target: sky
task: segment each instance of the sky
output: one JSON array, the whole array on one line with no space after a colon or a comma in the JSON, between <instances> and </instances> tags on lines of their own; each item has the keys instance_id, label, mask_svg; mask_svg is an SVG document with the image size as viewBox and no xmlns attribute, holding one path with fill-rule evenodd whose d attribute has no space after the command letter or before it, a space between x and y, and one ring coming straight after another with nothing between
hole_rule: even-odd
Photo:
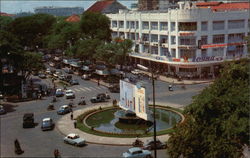
<instances>
[{"instance_id":1,"label":"sky","mask_svg":"<svg viewBox=\"0 0 250 158\"><path fill-rule=\"evenodd\" d=\"M21 12L34 12L34 8L44 6L50 6L69 7L83 7L84 9L85 10L91 6L93 3L94 5L95 0L75 0L77 1L71 0L62 0L64 1L58 0L16 0L0 0L0 12L4 12L6 13L13 14ZM134 3L138 1L136 0L118 0L120 3L130 8L131 3Z\"/></svg>"}]
</instances>

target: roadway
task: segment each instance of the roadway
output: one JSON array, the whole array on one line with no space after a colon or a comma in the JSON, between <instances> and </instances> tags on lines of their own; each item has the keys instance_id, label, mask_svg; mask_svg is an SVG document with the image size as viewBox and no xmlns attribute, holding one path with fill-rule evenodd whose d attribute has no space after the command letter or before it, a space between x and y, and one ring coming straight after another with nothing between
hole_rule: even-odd
<instances>
[{"instance_id":1,"label":"roadway","mask_svg":"<svg viewBox=\"0 0 250 158\"><path fill-rule=\"evenodd\" d=\"M82 147L77 147L66 144L63 143L63 136L56 128L55 130L42 132L40 128L42 119L46 117L50 117L56 122L61 116L56 114L56 111L61 105L67 104L71 101L63 97L59 98L57 102L54 103L56 110L52 111L47 111L48 104L52 101L52 97L45 97L41 100L35 100L26 102L14 103L4 103L4 107L7 107L8 113L4 115L0 115L1 125L0 140L1 146L0 151L1 157L19 157L14 152L14 141L17 137L24 152L20 157L53 157L54 149L58 149L62 156L63 157L121 157L121 154L132 146L116 146L92 144ZM185 90L179 85L175 85L173 93L168 91L168 83L160 81L156 81L156 103L168 103L173 106L178 107L183 107L191 103L192 99L191 98L209 84L187 85ZM98 106L101 104L94 104L90 103L89 99L99 93L104 93L108 91L106 87L96 85L98 84L91 81L82 80L79 76L73 75L73 79L78 79L80 85L75 85L68 88L73 90L76 95L76 99L72 100L75 104L73 110L84 108L91 106ZM37 125L35 128L25 129L22 128L22 120L23 114L29 112L34 113ZM152 86L150 80L145 79L142 81L149 90L149 97L152 101ZM84 95L87 105L80 106L76 105L79 100ZM158 150L158 157L168 157L165 150ZM111 97L111 101L115 99L119 100L119 93L109 93ZM43 82L49 85L51 83L50 79L44 79L39 82Z\"/></svg>"}]
</instances>

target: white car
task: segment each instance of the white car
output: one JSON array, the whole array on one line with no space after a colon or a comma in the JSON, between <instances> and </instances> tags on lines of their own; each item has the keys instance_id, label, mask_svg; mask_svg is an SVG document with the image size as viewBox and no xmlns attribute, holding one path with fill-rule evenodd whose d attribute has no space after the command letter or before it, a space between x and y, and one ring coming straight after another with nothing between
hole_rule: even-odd
<instances>
[{"instance_id":1,"label":"white car","mask_svg":"<svg viewBox=\"0 0 250 158\"><path fill-rule=\"evenodd\" d=\"M66 99L72 99L70 98L74 99L75 97L75 95L73 91L71 90L66 90L65 95L66 95Z\"/></svg>"},{"instance_id":2,"label":"white car","mask_svg":"<svg viewBox=\"0 0 250 158\"><path fill-rule=\"evenodd\" d=\"M131 71L132 74L137 75L141 72L137 69L133 69L135 70Z\"/></svg>"},{"instance_id":3,"label":"white car","mask_svg":"<svg viewBox=\"0 0 250 158\"><path fill-rule=\"evenodd\" d=\"M132 147L134 148L130 148L126 153L125 151L122 155L122 157L127 158L152 158L151 152L148 150L144 150L138 147Z\"/></svg>"},{"instance_id":4,"label":"white car","mask_svg":"<svg viewBox=\"0 0 250 158\"><path fill-rule=\"evenodd\" d=\"M84 139L80 138L78 134L70 133L72 134L68 134L64 139L64 142L72 145L78 146L82 146L86 144L86 141Z\"/></svg>"}]
</instances>

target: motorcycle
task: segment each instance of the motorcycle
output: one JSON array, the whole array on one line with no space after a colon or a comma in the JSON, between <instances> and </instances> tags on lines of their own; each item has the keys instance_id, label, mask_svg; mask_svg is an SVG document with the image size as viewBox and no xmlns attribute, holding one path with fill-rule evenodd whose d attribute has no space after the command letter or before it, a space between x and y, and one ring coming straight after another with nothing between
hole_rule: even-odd
<instances>
[{"instance_id":1,"label":"motorcycle","mask_svg":"<svg viewBox=\"0 0 250 158\"><path fill-rule=\"evenodd\" d=\"M54 110L54 107L53 103L50 103L47 108L47 110Z\"/></svg>"},{"instance_id":2,"label":"motorcycle","mask_svg":"<svg viewBox=\"0 0 250 158\"><path fill-rule=\"evenodd\" d=\"M142 147L143 146L143 142L139 139L138 138L135 140L136 141L131 144L135 147Z\"/></svg>"},{"instance_id":3,"label":"motorcycle","mask_svg":"<svg viewBox=\"0 0 250 158\"><path fill-rule=\"evenodd\" d=\"M56 102L57 101L56 97L53 97L53 98L52 102Z\"/></svg>"},{"instance_id":4,"label":"motorcycle","mask_svg":"<svg viewBox=\"0 0 250 158\"><path fill-rule=\"evenodd\" d=\"M78 105L86 105L85 99L82 98L78 103Z\"/></svg>"}]
</instances>

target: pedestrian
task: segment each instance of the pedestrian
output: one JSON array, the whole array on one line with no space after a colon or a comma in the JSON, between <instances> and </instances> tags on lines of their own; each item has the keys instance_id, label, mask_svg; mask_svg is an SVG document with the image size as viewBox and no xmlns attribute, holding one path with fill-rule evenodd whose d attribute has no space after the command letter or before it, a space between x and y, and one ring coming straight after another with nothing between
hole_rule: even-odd
<instances>
[{"instance_id":1,"label":"pedestrian","mask_svg":"<svg viewBox=\"0 0 250 158\"><path fill-rule=\"evenodd\" d=\"M74 128L78 127L77 126L77 122L75 120L74 122Z\"/></svg>"},{"instance_id":2,"label":"pedestrian","mask_svg":"<svg viewBox=\"0 0 250 158\"><path fill-rule=\"evenodd\" d=\"M73 111L72 111L70 116L71 118L72 121L73 119Z\"/></svg>"},{"instance_id":3,"label":"pedestrian","mask_svg":"<svg viewBox=\"0 0 250 158\"><path fill-rule=\"evenodd\" d=\"M60 154L58 149L55 149L54 152L54 156L55 158L59 158Z\"/></svg>"},{"instance_id":4,"label":"pedestrian","mask_svg":"<svg viewBox=\"0 0 250 158\"><path fill-rule=\"evenodd\" d=\"M98 78L98 86L100 86L100 80Z\"/></svg>"},{"instance_id":5,"label":"pedestrian","mask_svg":"<svg viewBox=\"0 0 250 158\"><path fill-rule=\"evenodd\" d=\"M18 141L16 138L14 142L15 148L15 153L19 155L23 153L24 151L21 149L19 141Z\"/></svg>"}]
</instances>

